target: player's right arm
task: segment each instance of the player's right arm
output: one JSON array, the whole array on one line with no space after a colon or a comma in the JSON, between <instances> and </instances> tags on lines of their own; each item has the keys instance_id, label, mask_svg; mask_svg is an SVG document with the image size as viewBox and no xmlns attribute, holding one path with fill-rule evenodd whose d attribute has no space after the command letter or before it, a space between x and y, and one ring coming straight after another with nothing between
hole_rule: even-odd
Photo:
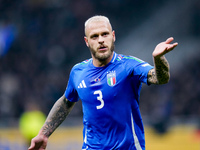
<instances>
[{"instance_id":1,"label":"player's right arm","mask_svg":"<svg viewBox=\"0 0 200 150\"><path fill-rule=\"evenodd\" d=\"M32 139L31 144L31 145L28 150L45 150L47 145L47 142L49 137L56 129L65 119L73 107L75 103L76 102L71 102L65 98L65 95L64 95L58 99L52 108L43 126L36 137Z\"/></svg>"}]
</instances>

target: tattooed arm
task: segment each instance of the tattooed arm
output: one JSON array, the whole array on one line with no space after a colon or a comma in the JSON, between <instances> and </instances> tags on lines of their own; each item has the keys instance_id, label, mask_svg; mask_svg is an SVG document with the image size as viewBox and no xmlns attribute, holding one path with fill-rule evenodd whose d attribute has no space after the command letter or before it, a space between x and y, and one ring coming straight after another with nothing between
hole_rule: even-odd
<instances>
[{"instance_id":1,"label":"tattooed arm","mask_svg":"<svg viewBox=\"0 0 200 150\"><path fill-rule=\"evenodd\" d=\"M164 84L168 82L170 77L169 69L169 65L165 57L163 56L157 59L154 59L154 68L149 71L148 76L148 83L153 84Z\"/></svg>"},{"instance_id":2,"label":"tattooed arm","mask_svg":"<svg viewBox=\"0 0 200 150\"><path fill-rule=\"evenodd\" d=\"M151 69L148 74L148 83L151 84L164 84L168 82L170 77L169 69L169 65L167 60L166 59L164 55L165 54L173 50L178 44L178 43L169 44L173 41L173 37L169 38L164 42L159 43L156 47L152 55L153 55L154 63L154 69Z\"/></svg>"},{"instance_id":3,"label":"tattooed arm","mask_svg":"<svg viewBox=\"0 0 200 150\"><path fill-rule=\"evenodd\" d=\"M49 137L55 130L65 119L73 107L75 103L67 100L64 95L59 99L57 101L52 108L43 126L39 132L39 133L36 137L32 139L31 144L31 145L29 148L29 150L42 150L46 149L47 143Z\"/></svg>"},{"instance_id":4,"label":"tattooed arm","mask_svg":"<svg viewBox=\"0 0 200 150\"><path fill-rule=\"evenodd\" d=\"M65 119L71 110L74 105L75 104L71 102L66 99L64 95L54 104L54 105L49 114L44 125L43 126L41 131L45 136L49 137L54 131Z\"/></svg>"}]
</instances>

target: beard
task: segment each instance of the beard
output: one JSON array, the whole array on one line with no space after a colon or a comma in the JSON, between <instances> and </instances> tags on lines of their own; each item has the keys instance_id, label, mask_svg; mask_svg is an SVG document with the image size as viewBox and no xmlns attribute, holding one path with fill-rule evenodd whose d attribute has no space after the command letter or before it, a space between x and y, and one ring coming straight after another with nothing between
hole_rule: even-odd
<instances>
[{"instance_id":1,"label":"beard","mask_svg":"<svg viewBox=\"0 0 200 150\"><path fill-rule=\"evenodd\" d=\"M115 41L112 41L111 46L109 51L108 51L104 54L100 54L92 48L89 46L90 51L91 53L94 57L94 58L99 60L100 61L104 61L108 59L112 54L114 50L115 47L114 42Z\"/></svg>"}]
</instances>

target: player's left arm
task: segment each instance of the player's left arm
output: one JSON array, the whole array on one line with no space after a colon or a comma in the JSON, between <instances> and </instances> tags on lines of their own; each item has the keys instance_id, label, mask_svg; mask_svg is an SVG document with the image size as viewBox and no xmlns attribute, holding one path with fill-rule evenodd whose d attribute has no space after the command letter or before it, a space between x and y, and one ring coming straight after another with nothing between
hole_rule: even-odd
<instances>
[{"instance_id":1,"label":"player's left arm","mask_svg":"<svg viewBox=\"0 0 200 150\"><path fill-rule=\"evenodd\" d=\"M177 42L172 44L169 44L174 40L173 37L169 37L165 42L162 42L158 44L153 52L154 66L154 68L149 71L148 74L148 83L151 84L164 84L168 82L170 78L169 65L168 61L167 60L164 55L169 52L173 50L178 44Z\"/></svg>"}]
</instances>

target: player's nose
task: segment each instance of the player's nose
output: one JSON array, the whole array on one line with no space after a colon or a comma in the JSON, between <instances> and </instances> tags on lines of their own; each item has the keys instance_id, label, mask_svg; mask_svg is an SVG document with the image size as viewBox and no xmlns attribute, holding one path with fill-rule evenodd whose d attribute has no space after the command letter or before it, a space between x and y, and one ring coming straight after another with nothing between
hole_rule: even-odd
<instances>
[{"instance_id":1,"label":"player's nose","mask_svg":"<svg viewBox=\"0 0 200 150\"><path fill-rule=\"evenodd\" d=\"M100 43L104 43L104 38L101 36L99 36L98 41Z\"/></svg>"}]
</instances>

